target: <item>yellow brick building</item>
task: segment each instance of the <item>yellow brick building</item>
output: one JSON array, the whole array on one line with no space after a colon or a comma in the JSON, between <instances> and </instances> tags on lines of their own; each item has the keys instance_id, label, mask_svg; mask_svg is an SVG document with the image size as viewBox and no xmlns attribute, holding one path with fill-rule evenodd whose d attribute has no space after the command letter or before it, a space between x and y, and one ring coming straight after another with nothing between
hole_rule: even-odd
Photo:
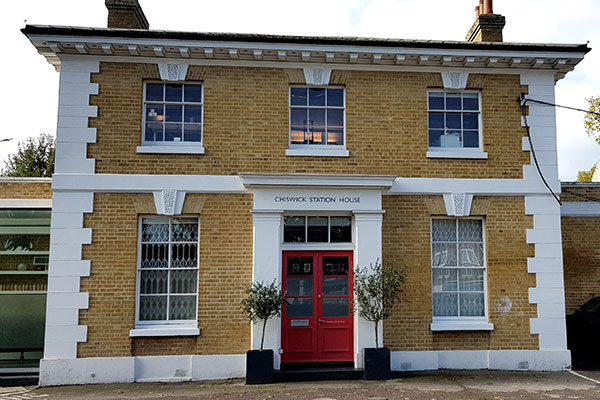
<instances>
[{"instance_id":1,"label":"yellow brick building","mask_svg":"<svg viewBox=\"0 0 600 400\"><path fill-rule=\"evenodd\" d=\"M402 266L408 272L401 303L379 331L380 341L392 350L392 369L400 371L458 368L561 370L571 365L566 343L560 220L560 211L533 164L522 108L527 112L527 123L542 173L554 192L560 192L556 162L555 110L533 100L554 102L554 86L590 49L586 46L501 43L502 17L491 13L474 24L472 41L451 42L170 32L150 30L137 1L109 1L109 29L27 25L23 32L60 73L59 106L45 353L40 372L41 384L210 379L244 376L245 352L260 345L260 328L243 320L238 306L250 282L278 282L289 295L282 317L268 321L265 346L275 350L274 368L293 362L350 362L361 369L364 349L375 345L372 324L350 313L353 269L378 262Z\"/></svg>"}]
</instances>

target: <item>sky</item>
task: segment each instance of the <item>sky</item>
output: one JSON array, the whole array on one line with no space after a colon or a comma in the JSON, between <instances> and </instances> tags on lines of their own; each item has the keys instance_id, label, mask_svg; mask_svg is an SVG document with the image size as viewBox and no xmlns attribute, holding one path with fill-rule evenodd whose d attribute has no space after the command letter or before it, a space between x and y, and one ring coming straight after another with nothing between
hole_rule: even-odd
<instances>
[{"instance_id":1,"label":"sky","mask_svg":"<svg viewBox=\"0 0 600 400\"><path fill-rule=\"evenodd\" d=\"M285 0L168 0L139 0L152 29L216 32L265 33L291 35L353 36L410 39L463 40L475 18L474 9L479 0L304 0L300 2ZM0 168L8 155L16 152L18 143L42 133L56 134L58 90L58 74L19 31L26 23L37 24L106 27L107 14L103 0L21 0L7 3L0 14L0 37L4 38L4 48L0 70L0 76L4 76L0 108L5 114L5 131L0 134L0 139L13 138L0 144ZM578 66L556 85L556 103L573 107L587 108L586 98L600 94L600 0L494 0L494 13L505 15L504 41L513 42L589 44L592 50ZM600 145L587 135L583 126L584 113L557 108L559 176L562 181L575 181L578 170L589 170L600 158Z\"/></svg>"}]
</instances>

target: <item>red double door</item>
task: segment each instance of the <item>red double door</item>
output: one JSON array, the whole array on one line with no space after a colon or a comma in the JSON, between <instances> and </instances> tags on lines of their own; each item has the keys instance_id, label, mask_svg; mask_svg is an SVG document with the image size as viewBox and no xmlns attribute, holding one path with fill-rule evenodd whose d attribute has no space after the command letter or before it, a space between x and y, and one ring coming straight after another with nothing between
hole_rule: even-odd
<instances>
[{"instance_id":1,"label":"red double door","mask_svg":"<svg viewBox=\"0 0 600 400\"><path fill-rule=\"evenodd\" d=\"M283 307L282 318L282 349L281 362L286 363L309 362L340 362L353 361L353 317L351 311L351 301L353 293L352 278L352 251L285 251L283 255L283 288L286 292L287 302Z\"/></svg>"}]
</instances>

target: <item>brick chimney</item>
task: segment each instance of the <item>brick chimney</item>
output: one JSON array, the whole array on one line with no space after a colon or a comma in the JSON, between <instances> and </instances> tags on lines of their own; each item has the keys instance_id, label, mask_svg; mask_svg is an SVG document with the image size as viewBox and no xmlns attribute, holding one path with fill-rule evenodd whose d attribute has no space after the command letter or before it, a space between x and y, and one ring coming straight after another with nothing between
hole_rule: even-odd
<instances>
[{"instance_id":1,"label":"brick chimney","mask_svg":"<svg viewBox=\"0 0 600 400\"><path fill-rule=\"evenodd\" d=\"M480 0L479 6L475 7L476 21L470 29L466 37L466 41L477 42L503 42L502 31L505 24L505 17L501 15L493 13L492 0Z\"/></svg>"},{"instance_id":2,"label":"brick chimney","mask_svg":"<svg viewBox=\"0 0 600 400\"><path fill-rule=\"evenodd\" d=\"M138 0L105 0L105 4L108 10L108 28L139 29L149 29L149 24L139 3Z\"/></svg>"}]
</instances>

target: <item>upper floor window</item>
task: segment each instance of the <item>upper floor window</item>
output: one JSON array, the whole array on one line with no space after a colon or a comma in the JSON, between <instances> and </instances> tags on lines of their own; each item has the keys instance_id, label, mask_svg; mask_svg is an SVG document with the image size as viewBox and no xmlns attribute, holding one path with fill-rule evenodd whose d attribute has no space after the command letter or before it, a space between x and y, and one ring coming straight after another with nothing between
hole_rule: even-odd
<instances>
[{"instance_id":1,"label":"upper floor window","mask_svg":"<svg viewBox=\"0 0 600 400\"><path fill-rule=\"evenodd\" d=\"M334 146L343 147L345 142L345 90L341 88L320 88L290 87L290 147L305 146Z\"/></svg>"},{"instance_id":2,"label":"upper floor window","mask_svg":"<svg viewBox=\"0 0 600 400\"><path fill-rule=\"evenodd\" d=\"M481 121L480 92L460 92L428 91L429 151L434 150L481 149Z\"/></svg>"},{"instance_id":3,"label":"upper floor window","mask_svg":"<svg viewBox=\"0 0 600 400\"><path fill-rule=\"evenodd\" d=\"M143 145L147 146L189 144L201 145L202 139L203 86L199 84L152 83L146 83L144 89L144 112Z\"/></svg>"}]
</instances>

